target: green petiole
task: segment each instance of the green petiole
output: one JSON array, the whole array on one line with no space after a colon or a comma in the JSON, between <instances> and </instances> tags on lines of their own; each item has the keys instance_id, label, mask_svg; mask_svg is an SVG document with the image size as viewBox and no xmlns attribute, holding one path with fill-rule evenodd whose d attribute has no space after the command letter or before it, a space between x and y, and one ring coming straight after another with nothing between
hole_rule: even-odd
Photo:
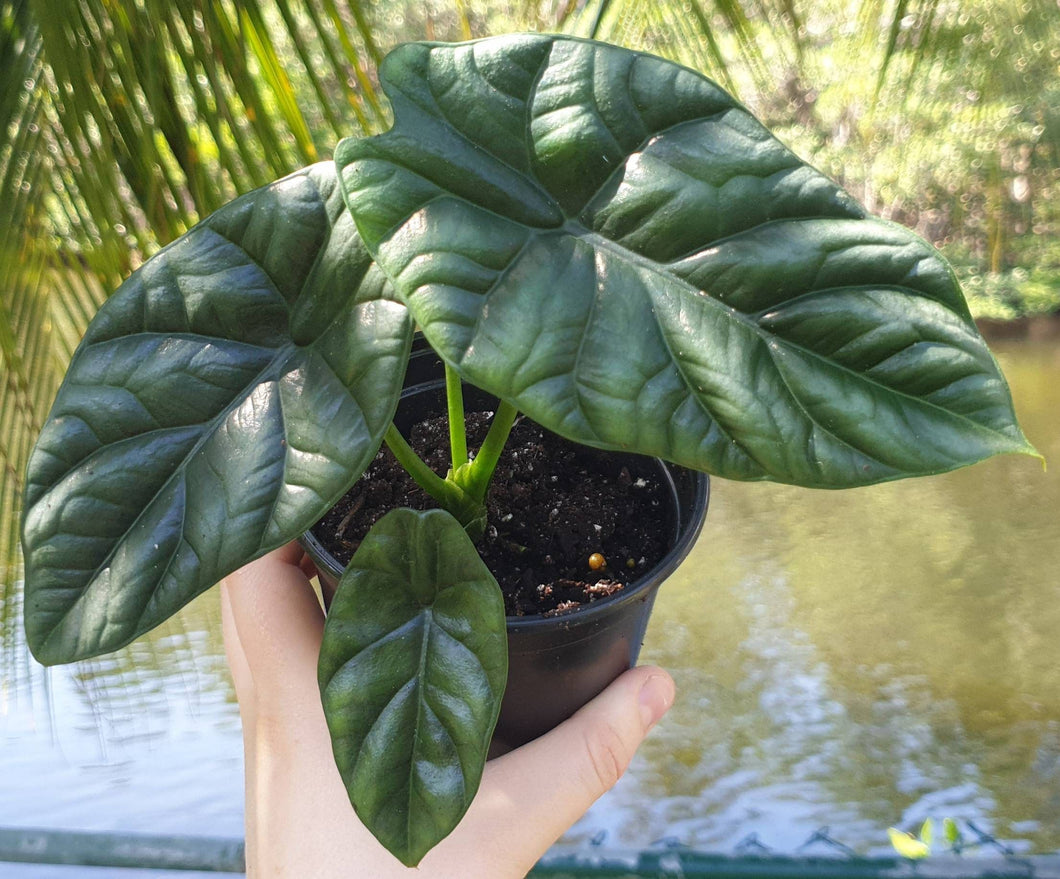
<instances>
[{"instance_id":1,"label":"green petiole","mask_svg":"<svg viewBox=\"0 0 1060 879\"><path fill-rule=\"evenodd\" d=\"M483 503L498 462L519 412L515 407L501 400L495 413L488 432L474 460L467 465L466 470L460 481L465 491Z\"/></svg>"},{"instance_id":2,"label":"green petiole","mask_svg":"<svg viewBox=\"0 0 1060 879\"><path fill-rule=\"evenodd\" d=\"M400 464L420 487L465 525L477 517L479 504L458 485L454 481L440 477L419 457L392 422L384 437L384 441Z\"/></svg>"},{"instance_id":3,"label":"green petiole","mask_svg":"<svg viewBox=\"0 0 1060 879\"><path fill-rule=\"evenodd\" d=\"M460 379L456 371L446 365L446 390L451 452L453 465L445 478L440 477L419 457L392 422L383 439L397 460L419 486L455 517L475 539L485 527L485 497L498 462L519 412L515 407L504 401L500 402L484 441L473 461L469 459L466 436L466 425Z\"/></svg>"},{"instance_id":4,"label":"green petiole","mask_svg":"<svg viewBox=\"0 0 1060 879\"><path fill-rule=\"evenodd\" d=\"M452 469L455 472L468 463L469 458L468 454L461 382L459 375L449 364L445 364L445 376Z\"/></svg>"}]
</instances>

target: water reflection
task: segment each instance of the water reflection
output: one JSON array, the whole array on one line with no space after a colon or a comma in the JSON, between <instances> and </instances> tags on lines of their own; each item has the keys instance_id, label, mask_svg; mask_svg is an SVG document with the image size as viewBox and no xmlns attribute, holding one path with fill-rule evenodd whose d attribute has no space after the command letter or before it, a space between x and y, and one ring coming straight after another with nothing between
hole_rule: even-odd
<instances>
[{"instance_id":1,"label":"water reflection","mask_svg":"<svg viewBox=\"0 0 1060 879\"><path fill-rule=\"evenodd\" d=\"M17 625L5 628L3 688L0 692L0 825L108 831L131 831L239 836L242 832L242 755L238 715L225 666L216 598L203 597L161 628L114 655L45 670L30 659ZM4 866L12 877L33 875L31 867ZM16 611L9 597L4 613Z\"/></svg>"},{"instance_id":2,"label":"water reflection","mask_svg":"<svg viewBox=\"0 0 1060 879\"><path fill-rule=\"evenodd\" d=\"M641 847L668 836L705 848L731 851L752 832L777 851L794 851L820 827L859 851L885 853L887 825L912 826L928 816L970 819L1027 852L1060 849L1060 568L1060 526L1060 350L1023 344L1000 352L1026 432L1054 466L1047 474L1031 459L999 459L947 476L837 493L715 482L707 529L688 562L660 595L643 658L672 669L679 683L680 703L652 736L627 777L569 836L578 842L608 830L608 845ZM0 824L238 835L241 831L242 796L238 719L224 665L215 594L202 596L175 620L113 657L46 672L28 660L18 632L15 590L5 589L0 619L3 654L0 693Z\"/></svg>"},{"instance_id":3,"label":"water reflection","mask_svg":"<svg viewBox=\"0 0 1060 879\"><path fill-rule=\"evenodd\" d=\"M650 742L634 778L579 825L575 839L609 828L612 837L635 845L670 836L703 847L731 850L751 832L779 851L793 851L826 824L834 837L861 851L885 852L887 825L913 826L929 815L971 820L1025 851L1052 851L1060 847L1060 589L1060 532L1055 515L1060 506L1060 351L1023 345L1000 352L1026 432L1055 467L1047 474L1031 459L1001 458L946 476L836 493L763 485L715 484L707 530L688 563L660 595L644 657L675 670L683 698Z\"/></svg>"}]
</instances>

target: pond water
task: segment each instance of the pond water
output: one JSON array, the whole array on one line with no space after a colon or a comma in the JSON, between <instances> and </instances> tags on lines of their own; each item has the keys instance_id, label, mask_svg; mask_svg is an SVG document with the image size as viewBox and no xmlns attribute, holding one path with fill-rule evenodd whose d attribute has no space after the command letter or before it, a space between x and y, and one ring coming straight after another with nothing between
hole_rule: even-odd
<instances>
[{"instance_id":1,"label":"pond water","mask_svg":"<svg viewBox=\"0 0 1060 879\"><path fill-rule=\"evenodd\" d=\"M945 476L835 493L715 481L706 529L688 561L660 593L642 658L669 668L678 682L679 702L645 745L626 778L571 831L567 841L629 849L669 840L730 853L754 839L778 852L797 852L818 829L860 853L888 854L887 826L914 827L928 816L969 821L1021 852L1046 853L1060 848L1060 346L1023 342L996 346L1026 432L1053 466L1047 473L1031 458L1000 458ZM115 656L46 671L30 661L21 640L17 590L7 583L0 606L0 825L237 836L242 830L242 770L238 715L224 662L216 593L204 595L171 622ZM5 877L65 876L65 871L4 865Z\"/></svg>"}]
</instances>

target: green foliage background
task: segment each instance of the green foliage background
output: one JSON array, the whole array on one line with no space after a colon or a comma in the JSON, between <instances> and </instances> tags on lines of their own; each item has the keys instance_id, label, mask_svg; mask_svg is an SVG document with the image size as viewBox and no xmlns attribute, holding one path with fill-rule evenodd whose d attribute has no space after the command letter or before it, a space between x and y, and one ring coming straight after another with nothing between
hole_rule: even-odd
<instances>
[{"instance_id":1,"label":"green foliage background","mask_svg":"<svg viewBox=\"0 0 1060 879\"><path fill-rule=\"evenodd\" d=\"M11 601L17 561L17 513L24 464L73 349L94 311L119 281L153 252L234 196L329 155L340 136L382 131L389 120L375 77L376 64L393 45L412 39L458 40L517 30L562 31L648 50L704 71L730 89L799 153L844 185L874 213L903 222L941 247L962 273L974 313L1003 318L1058 310L1060 295L1060 0L302 0L0 0L0 467L0 601Z\"/></svg>"}]
</instances>

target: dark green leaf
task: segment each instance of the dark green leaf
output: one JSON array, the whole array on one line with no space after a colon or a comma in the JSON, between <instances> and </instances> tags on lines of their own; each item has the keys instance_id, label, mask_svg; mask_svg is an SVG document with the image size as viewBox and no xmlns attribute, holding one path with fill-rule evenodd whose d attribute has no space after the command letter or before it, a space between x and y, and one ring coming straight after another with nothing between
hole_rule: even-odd
<instances>
[{"instance_id":1,"label":"dark green leaf","mask_svg":"<svg viewBox=\"0 0 1060 879\"><path fill-rule=\"evenodd\" d=\"M463 377L512 403L552 430L586 444L651 454L731 478L776 480L817 487L842 487L952 469L1001 452L1033 452L1017 427L1007 386L972 321L951 270L934 249L903 227L867 217L850 196L787 150L714 82L667 61L603 44L554 36L521 35L458 45L412 44L393 51L380 72L397 120L391 133L341 144L337 156L346 197L366 242L435 348Z\"/></svg>"},{"instance_id":2,"label":"dark green leaf","mask_svg":"<svg viewBox=\"0 0 1060 879\"><path fill-rule=\"evenodd\" d=\"M478 787L506 681L507 649L503 600L500 589L457 520L445 512L396 509L379 521L364 539L343 576L328 615L320 657L319 682L338 767L359 817L388 850L410 867L453 830L469 806Z\"/></svg>"},{"instance_id":3,"label":"dark green leaf","mask_svg":"<svg viewBox=\"0 0 1060 879\"><path fill-rule=\"evenodd\" d=\"M78 349L30 460L24 504L23 540L26 562L26 627L29 646L43 663L64 662L116 649L153 627L235 568L303 532L357 478L376 451L397 403L411 340L410 320L369 258L342 203L331 164L320 164L238 199L152 258L102 307Z\"/></svg>"}]
</instances>

